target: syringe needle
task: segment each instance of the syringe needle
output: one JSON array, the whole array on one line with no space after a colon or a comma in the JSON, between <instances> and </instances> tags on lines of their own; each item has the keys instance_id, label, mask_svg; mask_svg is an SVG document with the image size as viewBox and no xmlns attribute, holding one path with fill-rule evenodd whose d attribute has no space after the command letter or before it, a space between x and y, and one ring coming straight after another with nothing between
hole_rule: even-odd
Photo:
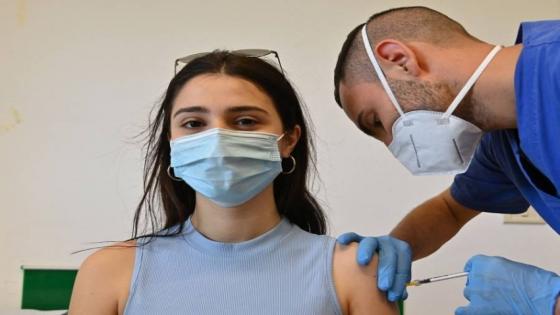
<instances>
[{"instance_id":1,"label":"syringe needle","mask_svg":"<svg viewBox=\"0 0 560 315\"><path fill-rule=\"evenodd\" d=\"M447 275L438 276L430 278L418 280L414 280L408 283L407 282L407 286L419 286L423 284L435 282L452 279L467 276L469 272L462 272L458 273Z\"/></svg>"}]
</instances>

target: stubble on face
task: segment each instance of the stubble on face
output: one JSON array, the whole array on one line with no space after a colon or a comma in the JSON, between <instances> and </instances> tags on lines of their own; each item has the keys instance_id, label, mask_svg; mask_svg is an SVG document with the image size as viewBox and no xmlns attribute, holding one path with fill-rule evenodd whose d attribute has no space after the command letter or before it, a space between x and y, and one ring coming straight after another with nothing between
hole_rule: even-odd
<instances>
[{"instance_id":1,"label":"stubble on face","mask_svg":"<svg viewBox=\"0 0 560 315\"><path fill-rule=\"evenodd\" d=\"M401 106L404 112L419 110L427 110L441 112L445 112L457 94L452 91L460 91L461 85L457 83L452 86L448 84L439 82L401 80L393 80L389 79L389 84ZM470 122L482 129L486 127L489 120L488 113L484 110L484 106L480 106L481 102L472 98L472 89L466 95L453 113L453 115Z\"/></svg>"}]
</instances>

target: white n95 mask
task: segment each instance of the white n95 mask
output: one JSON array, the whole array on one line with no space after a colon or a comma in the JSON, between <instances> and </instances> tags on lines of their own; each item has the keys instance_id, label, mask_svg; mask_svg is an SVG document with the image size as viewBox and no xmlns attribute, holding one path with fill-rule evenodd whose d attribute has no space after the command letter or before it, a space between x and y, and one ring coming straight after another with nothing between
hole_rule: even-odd
<instances>
[{"instance_id":1,"label":"white n95 mask","mask_svg":"<svg viewBox=\"0 0 560 315\"><path fill-rule=\"evenodd\" d=\"M282 170L281 159L277 142L283 137L277 135L257 132L237 131L216 128L195 134L182 137L171 141L171 164L175 175L183 180L195 190L222 207L235 207L248 201L259 193L274 180Z\"/></svg>"},{"instance_id":2,"label":"white n95 mask","mask_svg":"<svg viewBox=\"0 0 560 315\"><path fill-rule=\"evenodd\" d=\"M483 133L477 126L452 114L459 104L490 62L501 48L501 46L495 46L482 62L469 79L445 112L441 112L425 110L418 110L404 113L392 91L374 55L367 34L367 23L362 29L362 35L363 43L369 58L386 93L398 112L400 116L392 126L393 141L387 146L394 156L414 175L455 174L465 172L473 157Z\"/></svg>"}]
</instances>

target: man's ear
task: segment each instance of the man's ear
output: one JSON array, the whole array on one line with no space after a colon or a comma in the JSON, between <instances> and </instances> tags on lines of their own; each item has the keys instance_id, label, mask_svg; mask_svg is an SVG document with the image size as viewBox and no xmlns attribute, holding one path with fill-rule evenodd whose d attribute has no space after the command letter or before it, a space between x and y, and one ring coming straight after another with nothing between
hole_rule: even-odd
<instances>
[{"instance_id":1,"label":"man's ear","mask_svg":"<svg viewBox=\"0 0 560 315\"><path fill-rule=\"evenodd\" d=\"M420 75L422 71L414 51L406 45L400 41L392 39L385 39L378 43L375 48L376 57L381 65L385 66L385 71L403 74L408 76L412 76L416 77Z\"/></svg>"},{"instance_id":2,"label":"man's ear","mask_svg":"<svg viewBox=\"0 0 560 315\"><path fill-rule=\"evenodd\" d=\"M283 137L280 141L280 149L281 157L284 158L288 158L291 154L298 142L300 138L301 134L301 129L299 125L295 125L293 129L290 131L285 133Z\"/></svg>"}]
</instances>

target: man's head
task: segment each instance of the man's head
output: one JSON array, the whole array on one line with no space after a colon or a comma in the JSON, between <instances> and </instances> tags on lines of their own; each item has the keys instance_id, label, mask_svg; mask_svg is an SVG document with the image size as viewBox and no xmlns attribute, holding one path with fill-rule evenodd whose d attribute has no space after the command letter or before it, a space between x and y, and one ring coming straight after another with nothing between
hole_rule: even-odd
<instances>
[{"instance_id":1,"label":"man's head","mask_svg":"<svg viewBox=\"0 0 560 315\"><path fill-rule=\"evenodd\" d=\"M405 112L423 109L438 111L444 111L454 98L456 92L464 82L458 82L452 72L463 73L461 57L456 53L473 44L482 43L469 34L460 24L441 13L425 7L402 7L381 12L372 16L367 22L367 32L372 50L401 106ZM398 115L382 87L365 50L360 32L364 24L361 24L351 31L342 47L335 70L335 99L354 123L364 132L382 141L387 145L392 141L392 133L391 128ZM455 114L466 120L473 121L472 107L468 95ZM456 65L453 70L448 65Z\"/></svg>"}]
</instances>

